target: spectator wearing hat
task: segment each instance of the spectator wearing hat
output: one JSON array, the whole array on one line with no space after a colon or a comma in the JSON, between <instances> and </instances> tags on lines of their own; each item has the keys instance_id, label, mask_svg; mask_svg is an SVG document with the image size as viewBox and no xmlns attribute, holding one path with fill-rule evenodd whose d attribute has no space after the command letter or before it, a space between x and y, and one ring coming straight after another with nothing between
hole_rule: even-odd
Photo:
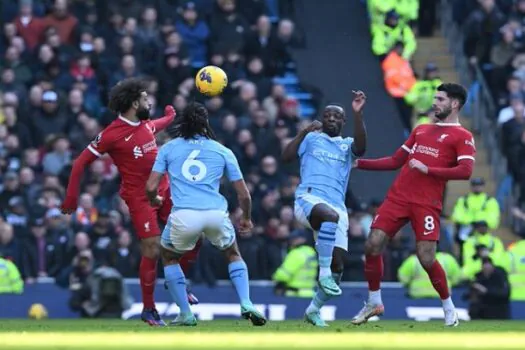
<instances>
[{"instance_id":1,"label":"spectator wearing hat","mask_svg":"<svg viewBox=\"0 0 525 350\"><path fill-rule=\"evenodd\" d=\"M471 192L459 198L454 207L452 214L452 220L456 226L456 240L461 247L465 241L469 238L470 234L473 229L473 223L477 221L484 221L487 225L487 229L494 230L498 228L500 223L500 208L496 199L485 192L485 180L478 177L471 179ZM460 251L464 252L464 248Z\"/></svg>"},{"instance_id":2,"label":"spectator wearing hat","mask_svg":"<svg viewBox=\"0 0 525 350\"><path fill-rule=\"evenodd\" d=\"M480 267L479 262L479 257L485 255L480 255L479 250L482 247L486 248L489 257L498 265L505 266L506 261L505 248L500 238L491 233L488 224L484 219L476 218L472 224L473 228L472 232L462 246L462 250L463 264L465 267L470 266L476 266ZM479 270L473 268L469 268L469 271L477 273Z\"/></svg>"},{"instance_id":3,"label":"spectator wearing hat","mask_svg":"<svg viewBox=\"0 0 525 350\"><path fill-rule=\"evenodd\" d=\"M14 197L22 196L22 192L20 188L19 178L17 173L13 171L9 171L4 174L3 179L3 186L0 192L0 208L4 209L8 207L10 200Z\"/></svg>"},{"instance_id":4,"label":"spectator wearing hat","mask_svg":"<svg viewBox=\"0 0 525 350\"><path fill-rule=\"evenodd\" d=\"M207 40L210 35L210 31L206 22L199 17L195 2L189 1L182 6L182 19L176 22L176 28L182 37L188 50L190 57L194 64L201 66L206 62L208 57L207 46Z\"/></svg>"},{"instance_id":5,"label":"spectator wearing hat","mask_svg":"<svg viewBox=\"0 0 525 350\"><path fill-rule=\"evenodd\" d=\"M5 221L12 226L16 237L22 238L27 236L28 214L23 196L15 196L10 199L8 203L8 207L5 216Z\"/></svg>"},{"instance_id":6,"label":"spectator wearing hat","mask_svg":"<svg viewBox=\"0 0 525 350\"><path fill-rule=\"evenodd\" d=\"M417 43L413 32L409 25L400 20L400 15L395 10L391 10L386 13L383 23L372 26L372 52L381 59L384 59L389 52L393 50L395 45L400 42L403 44L403 50L401 56L406 60L410 61L417 48Z\"/></svg>"},{"instance_id":7,"label":"spectator wearing hat","mask_svg":"<svg viewBox=\"0 0 525 350\"><path fill-rule=\"evenodd\" d=\"M64 133L68 122L68 118L64 111L60 108L58 95L56 91L48 90L43 93L42 98L42 107L30 118L29 123L35 145L39 146L43 145L48 136L55 134L60 134Z\"/></svg>"}]
</instances>

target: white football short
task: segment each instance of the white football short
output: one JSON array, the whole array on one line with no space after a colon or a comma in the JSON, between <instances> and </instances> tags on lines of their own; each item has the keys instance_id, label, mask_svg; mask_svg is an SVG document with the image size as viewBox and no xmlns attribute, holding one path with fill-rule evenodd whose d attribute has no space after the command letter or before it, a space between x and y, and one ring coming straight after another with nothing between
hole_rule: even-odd
<instances>
[{"instance_id":1,"label":"white football short","mask_svg":"<svg viewBox=\"0 0 525 350\"><path fill-rule=\"evenodd\" d=\"M180 209L172 212L169 217L161 237L161 245L165 248L174 252L181 254L194 249L196 244L203 234L212 244L220 250L228 249L235 241L235 231L227 212L220 210L200 210Z\"/></svg>"},{"instance_id":2,"label":"white football short","mask_svg":"<svg viewBox=\"0 0 525 350\"><path fill-rule=\"evenodd\" d=\"M339 217L338 226L336 232L336 238L334 246L342 249L346 251L348 250L348 232L349 224L347 212L330 204L322 198L306 193L296 197L294 205L294 212L296 220L304 226L312 229L309 222L311 212L314 206L320 203L326 204L331 208L338 213ZM314 231L314 238L317 239L317 233L319 232Z\"/></svg>"}]
</instances>

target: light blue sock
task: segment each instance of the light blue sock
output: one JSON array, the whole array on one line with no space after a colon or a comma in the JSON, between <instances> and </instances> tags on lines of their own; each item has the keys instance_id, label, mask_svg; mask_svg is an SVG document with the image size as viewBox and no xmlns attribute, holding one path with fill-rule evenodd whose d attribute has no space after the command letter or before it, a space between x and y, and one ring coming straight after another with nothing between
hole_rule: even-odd
<instances>
[{"instance_id":1,"label":"light blue sock","mask_svg":"<svg viewBox=\"0 0 525 350\"><path fill-rule=\"evenodd\" d=\"M186 288L186 283L185 276L179 264L174 265L169 265L164 268L165 280L170 294L172 298L179 307L182 314L186 314L191 313L190 303L189 305L188 298Z\"/></svg>"},{"instance_id":2,"label":"light blue sock","mask_svg":"<svg viewBox=\"0 0 525 350\"><path fill-rule=\"evenodd\" d=\"M307 309L306 313L316 312L320 310L325 303L329 301L332 297L332 296L327 295L321 288L317 288L316 294L315 295ZM342 273L332 273L332 276L338 285L339 285L342 277Z\"/></svg>"},{"instance_id":3,"label":"light blue sock","mask_svg":"<svg viewBox=\"0 0 525 350\"><path fill-rule=\"evenodd\" d=\"M229 275L238 295L241 305L247 304L251 304L249 292L249 279L247 267L243 260L238 260L240 261L235 261L229 264L228 267Z\"/></svg>"},{"instance_id":4,"label":"light blue sock","mask_svg":"<svg viewBox=\"0 0 525 350\"><path fill-rule=\"evenodd\" d=\"M316 249L318 254L319 264L319 276L320 278L328 276L332 273L330 268L332 260L332 256L335 242L335 235L337 227L337 223L331 222L323 222L318 233L316 245Z\"/></svg>"}]
</instances>

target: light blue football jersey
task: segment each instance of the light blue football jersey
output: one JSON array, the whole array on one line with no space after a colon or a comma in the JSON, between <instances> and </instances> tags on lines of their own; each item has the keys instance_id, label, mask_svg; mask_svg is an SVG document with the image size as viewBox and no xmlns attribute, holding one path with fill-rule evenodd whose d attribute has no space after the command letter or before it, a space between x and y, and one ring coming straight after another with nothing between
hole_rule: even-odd
<instances>
[{"instance_id":1,"label":"light blue football jersey","mask_svg":"<svg viewBox=\"0 0 525 350\"><path fill-rule=\"evenodd\" d=\"M232 151L214 140L210 140L204 137L189 139L177 138L172 140L161 147L158 154L152 170L159 173L168 173L170 184L171 196L173 204L173 210L183 209L204 210L222 210L226 211L228 207L226 199L219 193L220 181L225 172L231 182L244 179L237 160Z\"/></svg>"},{"instance_id":2,"label":"light blue football jersey","mask_svg":"<svg viewBox=\"0 0 525 350\"><path fill-rule=\"evenodd\" d=\"M298 155L300 159L300 172L301 182L296 191L296 197L307 192L323 199L329 203L344 210L345 210L345 196L352 167L352 153L351 148L354 138L331 137L324 133L320 132L310 132L304 139L300 145L298 151Z\"/></svg>"}]
</instances>

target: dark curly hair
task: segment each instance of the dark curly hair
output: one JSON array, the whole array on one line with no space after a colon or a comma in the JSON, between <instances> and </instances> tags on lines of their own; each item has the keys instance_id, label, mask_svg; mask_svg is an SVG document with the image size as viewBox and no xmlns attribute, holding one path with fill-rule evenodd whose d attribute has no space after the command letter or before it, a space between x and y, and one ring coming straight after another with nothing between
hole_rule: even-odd
<instances>
[{"instance_id":1,"label":"dark curly hair","mask_svg":"<svg viewBox=\"0 0 525 350\"><path fill-rule=\"evenodd\" d=\"M196 102L191 102L184 110L181 116L177 116L173 125L168 132L173 138L181 137L185 139L192 139L199 135L216 141L216 137L208 122L208 112L206 108L203 104Z\"/></svg>"},{"instance_id":2,"label":"dark curly hair","mask_svg":"<svg viewBox=\"0 0 525 350\"><path fill-rule=\"evenodd\" d=\"M137 78L128 78L116 84L111 90L109 94L109 99L108 108L115 113L126 113L132 107L132 103L139 100L141 96L141 93L147 90L147 83L145 80Z\"/></svg>"}]
</instances>

